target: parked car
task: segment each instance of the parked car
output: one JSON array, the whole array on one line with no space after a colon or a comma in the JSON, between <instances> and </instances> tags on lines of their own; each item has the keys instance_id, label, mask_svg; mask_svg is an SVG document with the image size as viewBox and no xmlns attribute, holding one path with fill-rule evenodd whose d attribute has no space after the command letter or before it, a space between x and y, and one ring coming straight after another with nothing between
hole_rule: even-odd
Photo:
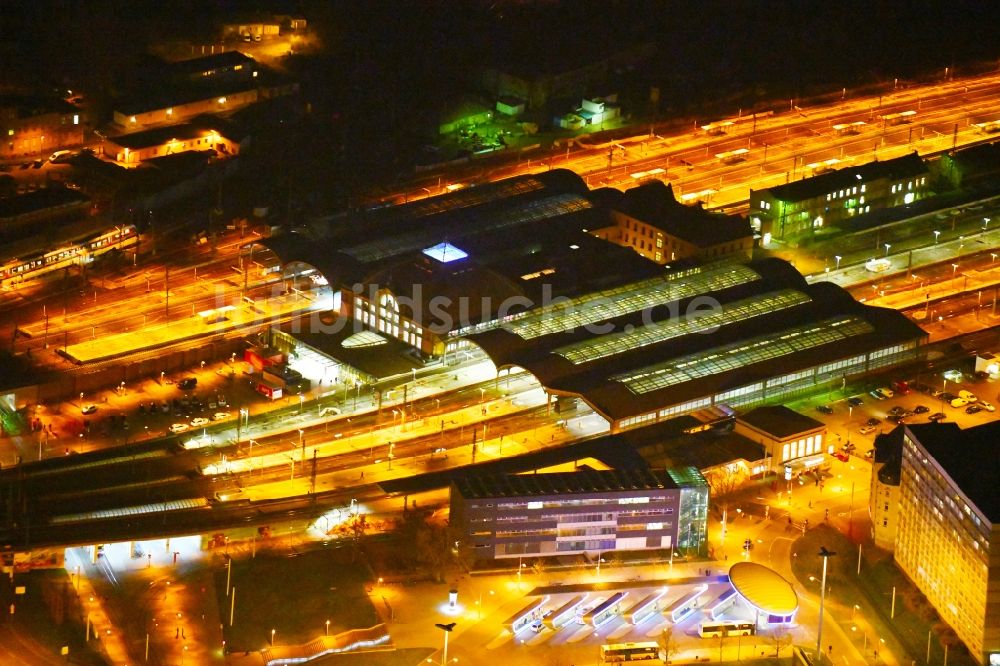
<instances>
[{"instance_id":1,"label":"parked car","mask_svg":"<svg viewBox=\"0 0 1000 666\"><path fill-rule=\"evenodd\" d=\"M928 417L930 421L935 422L941 421L947 418L944 413L939 412L932 414Z\"/></svg>"},{"instance_id":2,"label":"parked car","mask_svg":"<svg viewBox=\"0 0 1000 666\"><path fill-rule=\"evenodd\" d=\"M81 407L81 414L87 415L94 414L98 409L96 405L92 404L88 404Z\"/></svg>"},{"instance_id":3,"label":"parked car","mask_svg":"<svg viewBox=\"0 0 1000 666\"><path fill-rule=\"evenodd\" d=\"M218 421L225 420L231 417L229 412L216 412L213 416L213 420Z\"/></svg>"},{"instance_id":4,"label":"parked car","mask_svg":"<svg viewBox=\"0 0 1000 666\"><path fill-rule=\"evenodd\" d=\"M893 391L887 387L881 387L876 389L876 393L877 392L887 399L891 398L895 395Z\"/></svg>"},{"instance_id":5,"label":"parked car","mask_svg":"<svg viewBox=\"0 0 1000 666\"><path fill-rule=\"evenodd\" d=\"M872 417L867 420L865 425L870 426L878 426L881 422L881 420L875 417Z\"/></svg>"},{"instance_id":6,"label":"parked car","mask_svg":"<svg viewBox=\"0 0 1000 666\"><path fill-rule=\"evenodd\" d=\"M944 392L940 394L940 397L943 401L950 402L960 397L950 392Z\"/></svg>"},{"instance_id":7,"label":"parked car","mask_svg":"<svg viewBox=\"0 0 1000 666\"><path fill-rule=\"evenodd\" d=\"M876 389L869 392L869 395L877 400L883 400L886 398L885 397L880 391Z\"/></svg>"},{"instance_id":8,"label":"parked car","mask_svg":"<svg viewBox=\"0 0 1000 666\"><path fill-rule=\"evenodd\" d=\"M929 412L929 408L923 405L916 405L913 410L914 414L923 414Z\"/></svg>"},{"instance_id":9,"label":"parked car","mask_svg":"<svg viewBox=\"0 0 1000 666\"><path fill-rule=\"evenodd\" d=\"M959 391L959 397L966 400L971 403L979 401L978 400L977 396L971 392L963 389Z\"/></svg>"},{"instance_id":10,"label":"parked car","mask_svg":"<svg viewBox=\"0 0 1000 666\"><path fill-rule=\"evenodd\" d=\"M191 427L195 428L202 427L210 423L209 419L201 417L193 418L190 423Z\"/></svg>"},{"instance_id":11,"label":"parked car","mask_svg":"<svg viewBox=\"0 0 1000 666\"><path fill-rule=\"evenodd\" d=\"M847 398L847 403L853 407L857 407L863 404L863 399L857 396Z\"/></svg>"},{"instance_id":12,"label":"parked car","mask_svg":"<svg viewBox=\"0 0 1000 666\"><path fill-rule=\"evenodd\" d=\"M959 408L967 406L969 403L968 401L962 398L956 397L950 401L950 405L954 408Z\"/></svg>"},{"instance_id":13,"label":"parked car","mask_svg":"<svg viewBox=\"0 0 1000 666\"><path fill-rule=\"evenodd\" d=\"M965 410L967 414L974 414L978 413L983 410L979 405L975 404L971 404Z\"/></svg>"},{"instance_id":14,"label":"parked car","mask_svg":"<svg viewBox=\"0 0 1000 666\"><path fill-rule=\"evenodd\" d=\"M905 408L897 405L891 408L888 412L889 415L897 416L903 414Z\"/></svg>"},{"instance_id":15,"label":"parked car","mask_svg":"<svg viewBox=\"0 0 1000 666\"><path fill-rule=\"evenodd\" d=\"M841 451L837 451L834 455L837 459L843 462L848 462L850 458L849 454L845 452Z\"/></svg>"},{"instance_id":16,"label":"parked car","mask_svg":"<svg viewBox=\"0 0 1000 666\"><path fill-rule=\"evenodd\" d=\"M901 395L905 395L909 393L911 389L906 381L900 380L894 380L891 385L894 390Z\"/></svg>"},{"instance_id":17,"label":"parked car","mask_svg":"<svg viewBox=\"0 0 1000 666\"><path fill-rule=\"evenodd\" d=\"M876 426L866 425L859 428L859 433L862 435L866 435L876 430L877 428Z\"/></svg>"},{"instance_id":18,"label":"parked car","mask_svg":"<svg viewBox=\"0 0 1000 666\"><path fill-rule=\"evenodd\" d=\"M183 432L189 429L189 425L185 423L173 423L169 428L170 433L178 433Z\"/></svg>"},{"instance_id":19,"label":"parked car","mask_svg":"<svg viewBox=\"0 0 1000 666\"><path fill-rule=\"evenodd\" d=\"M931 387L923 383L916 382L910 385L911 389L923 393L927 394L931 391Z\"/></svg>"},{"instance_id":20,"label":"parked car","mask_svg":"<svg viewBox=\"0 0 1000 666\"><path fill-rule=\"evenodd\" d=\"M178 382L178 387L183 390L189 390L194 389L197 385L197 378L192 377L184 378Z\"/></svg>"},{"instance_id":21,"label":"parked car","mask_svg":"<svg viewBox=\"0 0 1000 666\"><path fill-rule=\"evenodd\" d=\"M988 402L984 401L979 401L978 404L982 409L991 413L996 411L995 406Z\"/></svg>"},{"instance_id":22,"label":"parked car","mask_svg":"<svg viewBox=\"0 0 1000 666\"><path fill-rule=\"evenodd\" d=\"M824 414L833 414L833 409L826 405L817 405L816 410Z\"/></svg>"},{"instance_id":23,"label":"parked car","mask_svg":"<svg viewBox=\"0 0 1000 666\"><path fill-rule=\"evenodd\" d=\"M902 423L905 417L901 414L892 414L887 417L887 420L893 423L898 424Z\"/></svg>"}]
</instances>

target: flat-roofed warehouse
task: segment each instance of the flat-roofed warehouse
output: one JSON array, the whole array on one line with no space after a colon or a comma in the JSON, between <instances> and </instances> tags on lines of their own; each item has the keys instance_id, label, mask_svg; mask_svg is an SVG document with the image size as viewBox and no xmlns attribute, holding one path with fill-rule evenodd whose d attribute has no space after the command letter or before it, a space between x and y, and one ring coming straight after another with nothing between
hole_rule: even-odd
<instances>
[{"instance_id":1,"label":"flat-roofed warehouse","mask_svg":"<svg viewBox=\"0 0 1000 666\"><path fill-rule=\"evenodd\" d=\"M610 422L612 431L637 427L717 404L744 406L780 401L871 372L917 359L928 335L899 312L860 304L839 286L824 282L811 285L786 261L769 259L750 263L720 263L667 272L663 275L568 299L517 315L494 329L470 335L468 339L485 351L499 371L520 367L533 374L551 396L581 399Z\"/></svg>"}]
</instances>

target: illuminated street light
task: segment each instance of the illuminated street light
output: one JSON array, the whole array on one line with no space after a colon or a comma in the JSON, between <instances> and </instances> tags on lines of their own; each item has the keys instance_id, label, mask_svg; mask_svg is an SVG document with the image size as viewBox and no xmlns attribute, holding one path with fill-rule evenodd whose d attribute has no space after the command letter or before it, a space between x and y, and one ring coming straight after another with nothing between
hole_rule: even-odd
<instances>
[{"instance_id":1,"label":"illuminated street light","mask_svg":"<svg viewBox=\"0 0 1000 666\"><path fill-rule=\"evenodd\" d=\"M441 665L443 666L448 663L447 659L448 645L448 639L449 635L453 630L457 623L452 622L447 624L435 623L435 626L444 632L444 641Z\"/></svg>"},{"instance_id":2,"label":"illuminated street light","mask_svg":"<svg viewBox=\"0 0 1000 666\"><path fill-rule=\"evenodd\" d=\"M952 264L953 272L953 279L954 279L956 275L957 269L959 266L959 264L955 263Z\"/></svg>"},{"instance_id":3,"label":"illuminated street light","mask_svg":"<svg viewBox=\"0 0 1000 666\"><path fill-rule=\"evenodd\" d=\"M822 634L826 586L827 566L829 558L837 553L829 551L825 547L821 546L819 554L823 561L823 565L821 587L821 593L817 634L817 647L816 651L817 661L822 661Z\"/></svg>"},{"instance_id":4,"label":"illuminated street light","mask_svg":"<svg viewBox=\"0 0 1000 666\"><path fill-rule=\"evenodd\" d=\"M887 243L884 244L885 250L885 256L888 257L890 248L891 248L891 244Z\"/></svg>"},{"instance_id":5,"label":"illuminated street light","mask_svg":"<svg viewBox=\"0 0 1000 666\"><path fill-rule=\"evenodd\" d=\"M941 232L937 230L936 230L933 232L935 236L935 244L937 244Z\"/></svg>"},{"instance_id":6,"label":"illuminated street light","mask_svg":"<svg viewBox=\"0 0 1000 666\"><path fill-rule=\"evenodd\" d=\"M842 261L842 256L839 255L835 255L836 267L837 270L839 270L841 259Z\"/></svg>"},{"instance_id":7,"label":"illuminated street light","mask_svg":"<svg viewBox=\"0 0 1000 666\"><path fill-rule=\"evenodd\" d=\"M330 621L326 619L325 624L325 635L329 637L329 631Z\"/></svg>"},{"instance_id":8,"label":"illuminated street light","mask_svg":"<svg viewBox=\"0 0 1000 666\"><path fill-rule=\"evenodd\" d=\"M984 221L983 226L983 231L985 232L991 219L990 217L984 217L983 220Z\"/></svg>"},{"instance_id":9,"label":"illuminated street light","mask_svg":"<svg viewBox=\"0 0 1000 666\"><path fill-rule=\"evenodd\" d=\"M272 628L271 633L271 646L274 646L275 636L276 630Z\"/></svg>"}]
</instances>

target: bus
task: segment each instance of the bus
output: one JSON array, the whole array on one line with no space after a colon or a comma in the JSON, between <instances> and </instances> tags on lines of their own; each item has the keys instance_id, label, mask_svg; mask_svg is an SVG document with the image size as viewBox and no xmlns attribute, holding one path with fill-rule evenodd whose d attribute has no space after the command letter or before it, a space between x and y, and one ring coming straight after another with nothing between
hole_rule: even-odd
<instances>
[{"instance_id":1,"label":"bus","mask_svg":"<svg viewBox=\"0 0 1000 666\"><path fill-rule=\"evenodd\" d=\"M732 636L748 636L756 633L756 625L752 622L728 622L724 621L720 622L703 622L699 628L699 634L702 638Z\"/></svg>"},{"instance_id":2,"label":"bus","mask_svg":"<svg viewBox=\"0 0 1000 666\"><path fill-rule=\"evenodd\" d=\"M735 588L730 587L719 595L709 604L708 609L709 617L713 620L717 620L735 601L737 597Z\"/></svg>"},{"instance_id":3,"label":"bus","mask_svg":"<svg viewBox=\"0 0 1000 666\"><path fill-rule=\"evenodd\" d=\"M549 600L548 595L531 602L504 622L504 627L508 629L515 634L530 625L541 616L544 604Z\"/></svg>"},{"instance_id":4,"label":"bus","mask_svg":"<svg viewBox=\"0 0 1000 666\"><path fill-rule=\"evenodd\" d=\"M663 588L644 597L629 609L625 614L630 624L636 625L656 613L660 607L659 600L667 593L667 588Z\"/></svg>"},{"instance_id":5,"label":"bus","mask_svg":"<svg viewBox=\"0 0 1000 666\"><path fill-rule=\"evenodd\" d=\"M635 643L606 644L601 646L601 663L614 663L635 661L660 660L660 648L656 642L633 642Z\"/></svg>"},{"instance_id":6,"label":"bus","mask_svg":"<svg viewBox=\"0 0 1000 666\"><path fill-rule=\"evenodd\" d=\"M684 620L696 610L698 601L708 588L707 584L702 584L697 586L688 594L678 599L666 609L664 613L672 623L677 624Z\"/></svg>"},{"instance_id":7,"label":"bus","mask_svg":"<svg viewBox=\"0 0 1000 666\"><path fill-rule=\"evenodd\" d=\"M589 596L585 593L577 595L543 619L543 623L552 630L556 630L564 626L573 620L577 616L577 611L583 603Z\"/></svg>"},{"instance_id":8,"label":"bus","mask_svg":"<svg viewBox=\"0 0 1000 666\"><path fill-rule=\"evenodd\" d=\"M614 594L583 616L583 623L588 624L596 628L602 625L622 612L622 600L628 595L628 591L622 591Z\"/></svg>"}]
</instances>

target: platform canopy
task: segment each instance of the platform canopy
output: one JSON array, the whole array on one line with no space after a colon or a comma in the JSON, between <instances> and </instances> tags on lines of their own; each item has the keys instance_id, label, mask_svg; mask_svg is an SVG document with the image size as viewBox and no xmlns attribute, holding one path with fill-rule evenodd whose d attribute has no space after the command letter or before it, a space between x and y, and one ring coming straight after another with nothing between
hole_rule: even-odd
<instances>
[{"instance_id":1,"label":"platform canopy","mask_svg":"<svg viewBox=\"0 0 1000 666\"><path fill-rule=\"evenodd\" d=\"M786 616L794 614L798 607L797 596L791 584L775 571L761 564L750 562L738 562L731 567L729 573L731 583L738 593L751 605L763 613Z\"/></svg>"}]
</instances>

